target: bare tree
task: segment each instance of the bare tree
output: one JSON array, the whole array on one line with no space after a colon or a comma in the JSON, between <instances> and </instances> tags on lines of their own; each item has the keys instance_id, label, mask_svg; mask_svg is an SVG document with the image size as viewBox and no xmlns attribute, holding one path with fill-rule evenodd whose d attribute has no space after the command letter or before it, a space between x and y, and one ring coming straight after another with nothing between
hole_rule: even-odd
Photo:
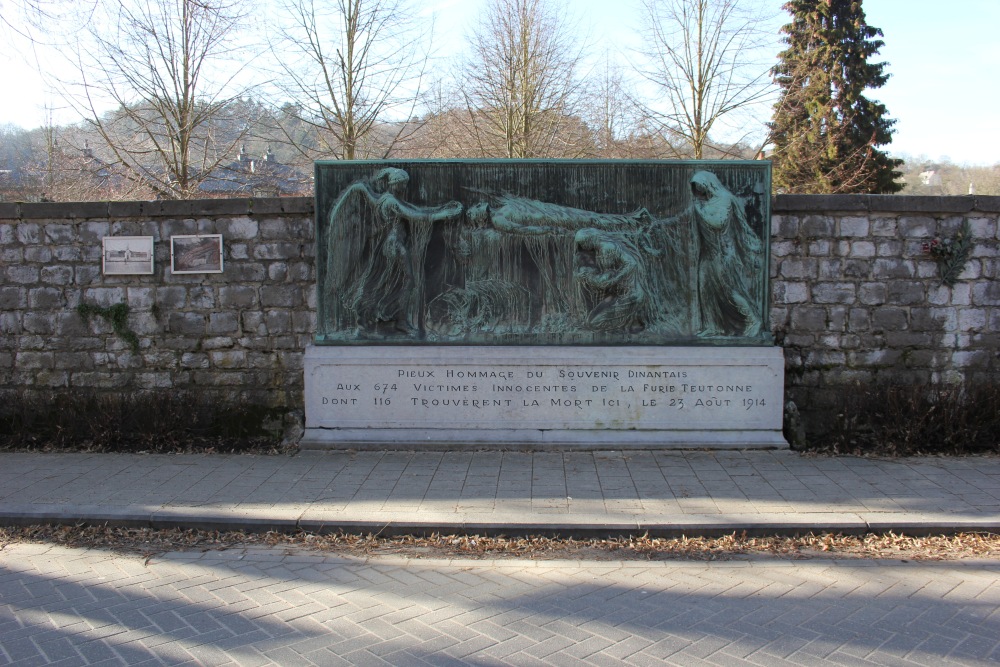
<instances>
[{"instance_id":1,"label":"bare tree","mask_svg":"<svg viewBox=\"0 0 1000 667\"><path fill-rule=\"evenodd\" d=\"M304 145L288 137L307 158L332 157L347 159L384 157L413 132L414 124L405 123L415 112L420 97L421 85L429 60L431 30L408 0L337 0L331 3L312 0L285 0L277 38L272 46L282 69L279 89L296 104L289 108L299 124L311 127L319 138L314 145ZM398 121L391 129L385 124L389 121Z\"/></svg>"},{"instance_id":2,"label":"bare tree","mask_svg":"<svg viewBox=\"0 0 1000 667\"><path fill-rule=\"evenodd\" d=\"M233 84L243 65L235 63L242 46L237 40L243 25L245 5L237 0L106 0L101 5L74 57L79 80L69 84L81 111L109 148L112 163L137 183L145 184L163 198L185 198L197 195L198 185L232 153L250 128L245 119L229 117L233 110L243 108L233 103L247 92ZM236 132L219 133L222 126L239 128Z\"/></svg>"},{"instance_id":3,"label":"bare tree","mask_svg":"<svg viewBox=\"0 0 1000 667\"><path fill-rule=\"evenodd\" d=\"M643 115L641 106L623 67L607 54L587 81L588 94L584 104L586 121L593 132L595 155L604 158L632 158L647 157L644 147L640 145L638 138L642 130Z\"/></svg>"},{"instance_id":4,"label":"bare tree","mask_svg":"<svg viewBox=\"0 0 1000 667\"><path fill-rule=\"evenodd\" d=\"M563 18L567 14L561 6L545 0L491 0L471 38L471 51L461 77L468 115L480 155L514 158L571 156L582 154L586 133L579 117L577 70L581 59L581 49L574 43L572 27Z\"/></svg>"},{"instance_id":5,"label":"bare tree","mask_svg":"<svg viewBox=\"0 0 1000 667\"><path fill-rule=\"evenodd\" d=\"M641 0L648 27L644 36L644 52L651 64L642 73L654 87L667 106L666 111L647 107L651 119L658 120L665 130L683 141L668 143L685 145L695 159L701 159L709 146L711 132L723 117L740 110L746 110L762 100L771 92L768 64L755 61L759 47L767 37L762 27L764 17L745 10L746 0ZM726 148L715 147L725 154Z\"/></svg>"}]
</instances>

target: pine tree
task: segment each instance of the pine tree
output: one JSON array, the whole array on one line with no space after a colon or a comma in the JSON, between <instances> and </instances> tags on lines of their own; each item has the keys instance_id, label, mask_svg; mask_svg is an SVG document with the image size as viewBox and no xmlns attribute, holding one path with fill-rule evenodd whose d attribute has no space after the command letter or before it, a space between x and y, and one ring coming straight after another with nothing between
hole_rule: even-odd
<instances>
[{"instance_id":1,"label":"pine tree","mask_svg":"<svg viewBox=\"0 0 1000 667\"><path fill-rule=\"evenodd\" d=\"M788 0L783 8L792 15L792 22L782 28L788 48L781 53L774 73L781 92L770 127L774 146L774 184L777 191L803 193L894 193L904 187L896 181L901 175L896 169L903 161L891 158L877 147L891 143L894 120L887 118L887 107L864 96L865 90L879 88L887 82L886 63L868 63L883 45L882 31L866 23L861 0Z\"/></svg>"}]
</instances>

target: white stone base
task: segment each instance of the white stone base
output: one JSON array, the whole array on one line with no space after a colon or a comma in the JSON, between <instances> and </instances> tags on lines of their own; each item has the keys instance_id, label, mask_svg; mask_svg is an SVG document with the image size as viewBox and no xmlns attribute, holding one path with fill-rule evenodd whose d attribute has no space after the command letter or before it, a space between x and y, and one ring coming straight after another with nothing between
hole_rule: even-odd
<instances>
[{"instance_id":1,"label":"white stone base","mask_svg":"<svg viewBox=\"0 0 1000 667\"><path fill-rule=\"evenodd\" d=\"M488 448L549 449L787 448L782 429L784 360L779 347L668 347L324 346L308 348L305 357L306 432L300 446L305 448L432 449Z\"/></svg>"}]
</instances>

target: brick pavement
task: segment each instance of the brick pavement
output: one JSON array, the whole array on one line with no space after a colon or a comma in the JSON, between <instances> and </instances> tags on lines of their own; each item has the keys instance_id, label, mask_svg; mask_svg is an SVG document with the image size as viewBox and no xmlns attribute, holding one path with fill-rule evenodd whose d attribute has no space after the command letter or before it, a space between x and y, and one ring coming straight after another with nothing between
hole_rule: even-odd
<instances>
[{"instance_id":1,"label":"brick pavement","mask_svg":"<svg viewBox=\"0 0 1000 667\"><path fill-rule=\"evenodd\" d=\"M260 548L162 554L149 558L43 544L14 544L0 550L0 665L111 665L688 665L981 665L1000 661L1000 561L928 562L838 560L786 561L760 557L726 562L623 562L519 560L481 561L384 557L358 559L285 548Z\"/></svg>"},{"instance_id":2,"label":"brick pavement","mask_svg":"<svg viewBox=\"0 0 1000 667\"><path fill-rule=\"evenodd\" d=\"M384 533L430 532L549 533L588 535L645 532L660 535L724 534L734 531L784 533L810 530L944 532L959 530L1000 530L1000 457L877 459L802 456L790 451L584 452L327 452L280 456L64 454L0 453L0 524L81 521L155 527L185 526L218 529L380 530Z\"/></svg>"}]
</instances>

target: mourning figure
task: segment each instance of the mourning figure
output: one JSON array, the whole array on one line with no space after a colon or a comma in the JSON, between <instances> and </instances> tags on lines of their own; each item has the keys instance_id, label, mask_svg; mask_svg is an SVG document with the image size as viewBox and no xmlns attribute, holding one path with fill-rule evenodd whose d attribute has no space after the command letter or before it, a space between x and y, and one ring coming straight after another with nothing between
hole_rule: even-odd
<instances>
[{"instance_id":1,"label":"mourning figure","mask_svg":"<svg viewBox=\"0 0 1000 667\"><path fill-rule=\"evenodd\" d=\"M697 285L701 327L698 335L704 337L729 336L757 337L761 332L763 317L760 308L761 275L764 254L761 241L750 227L740 200L723 186L714 173L699 170L692 177L690 183L693 198L692 209L699 247L697 270Z\"/></svg>"}]
</instances>

